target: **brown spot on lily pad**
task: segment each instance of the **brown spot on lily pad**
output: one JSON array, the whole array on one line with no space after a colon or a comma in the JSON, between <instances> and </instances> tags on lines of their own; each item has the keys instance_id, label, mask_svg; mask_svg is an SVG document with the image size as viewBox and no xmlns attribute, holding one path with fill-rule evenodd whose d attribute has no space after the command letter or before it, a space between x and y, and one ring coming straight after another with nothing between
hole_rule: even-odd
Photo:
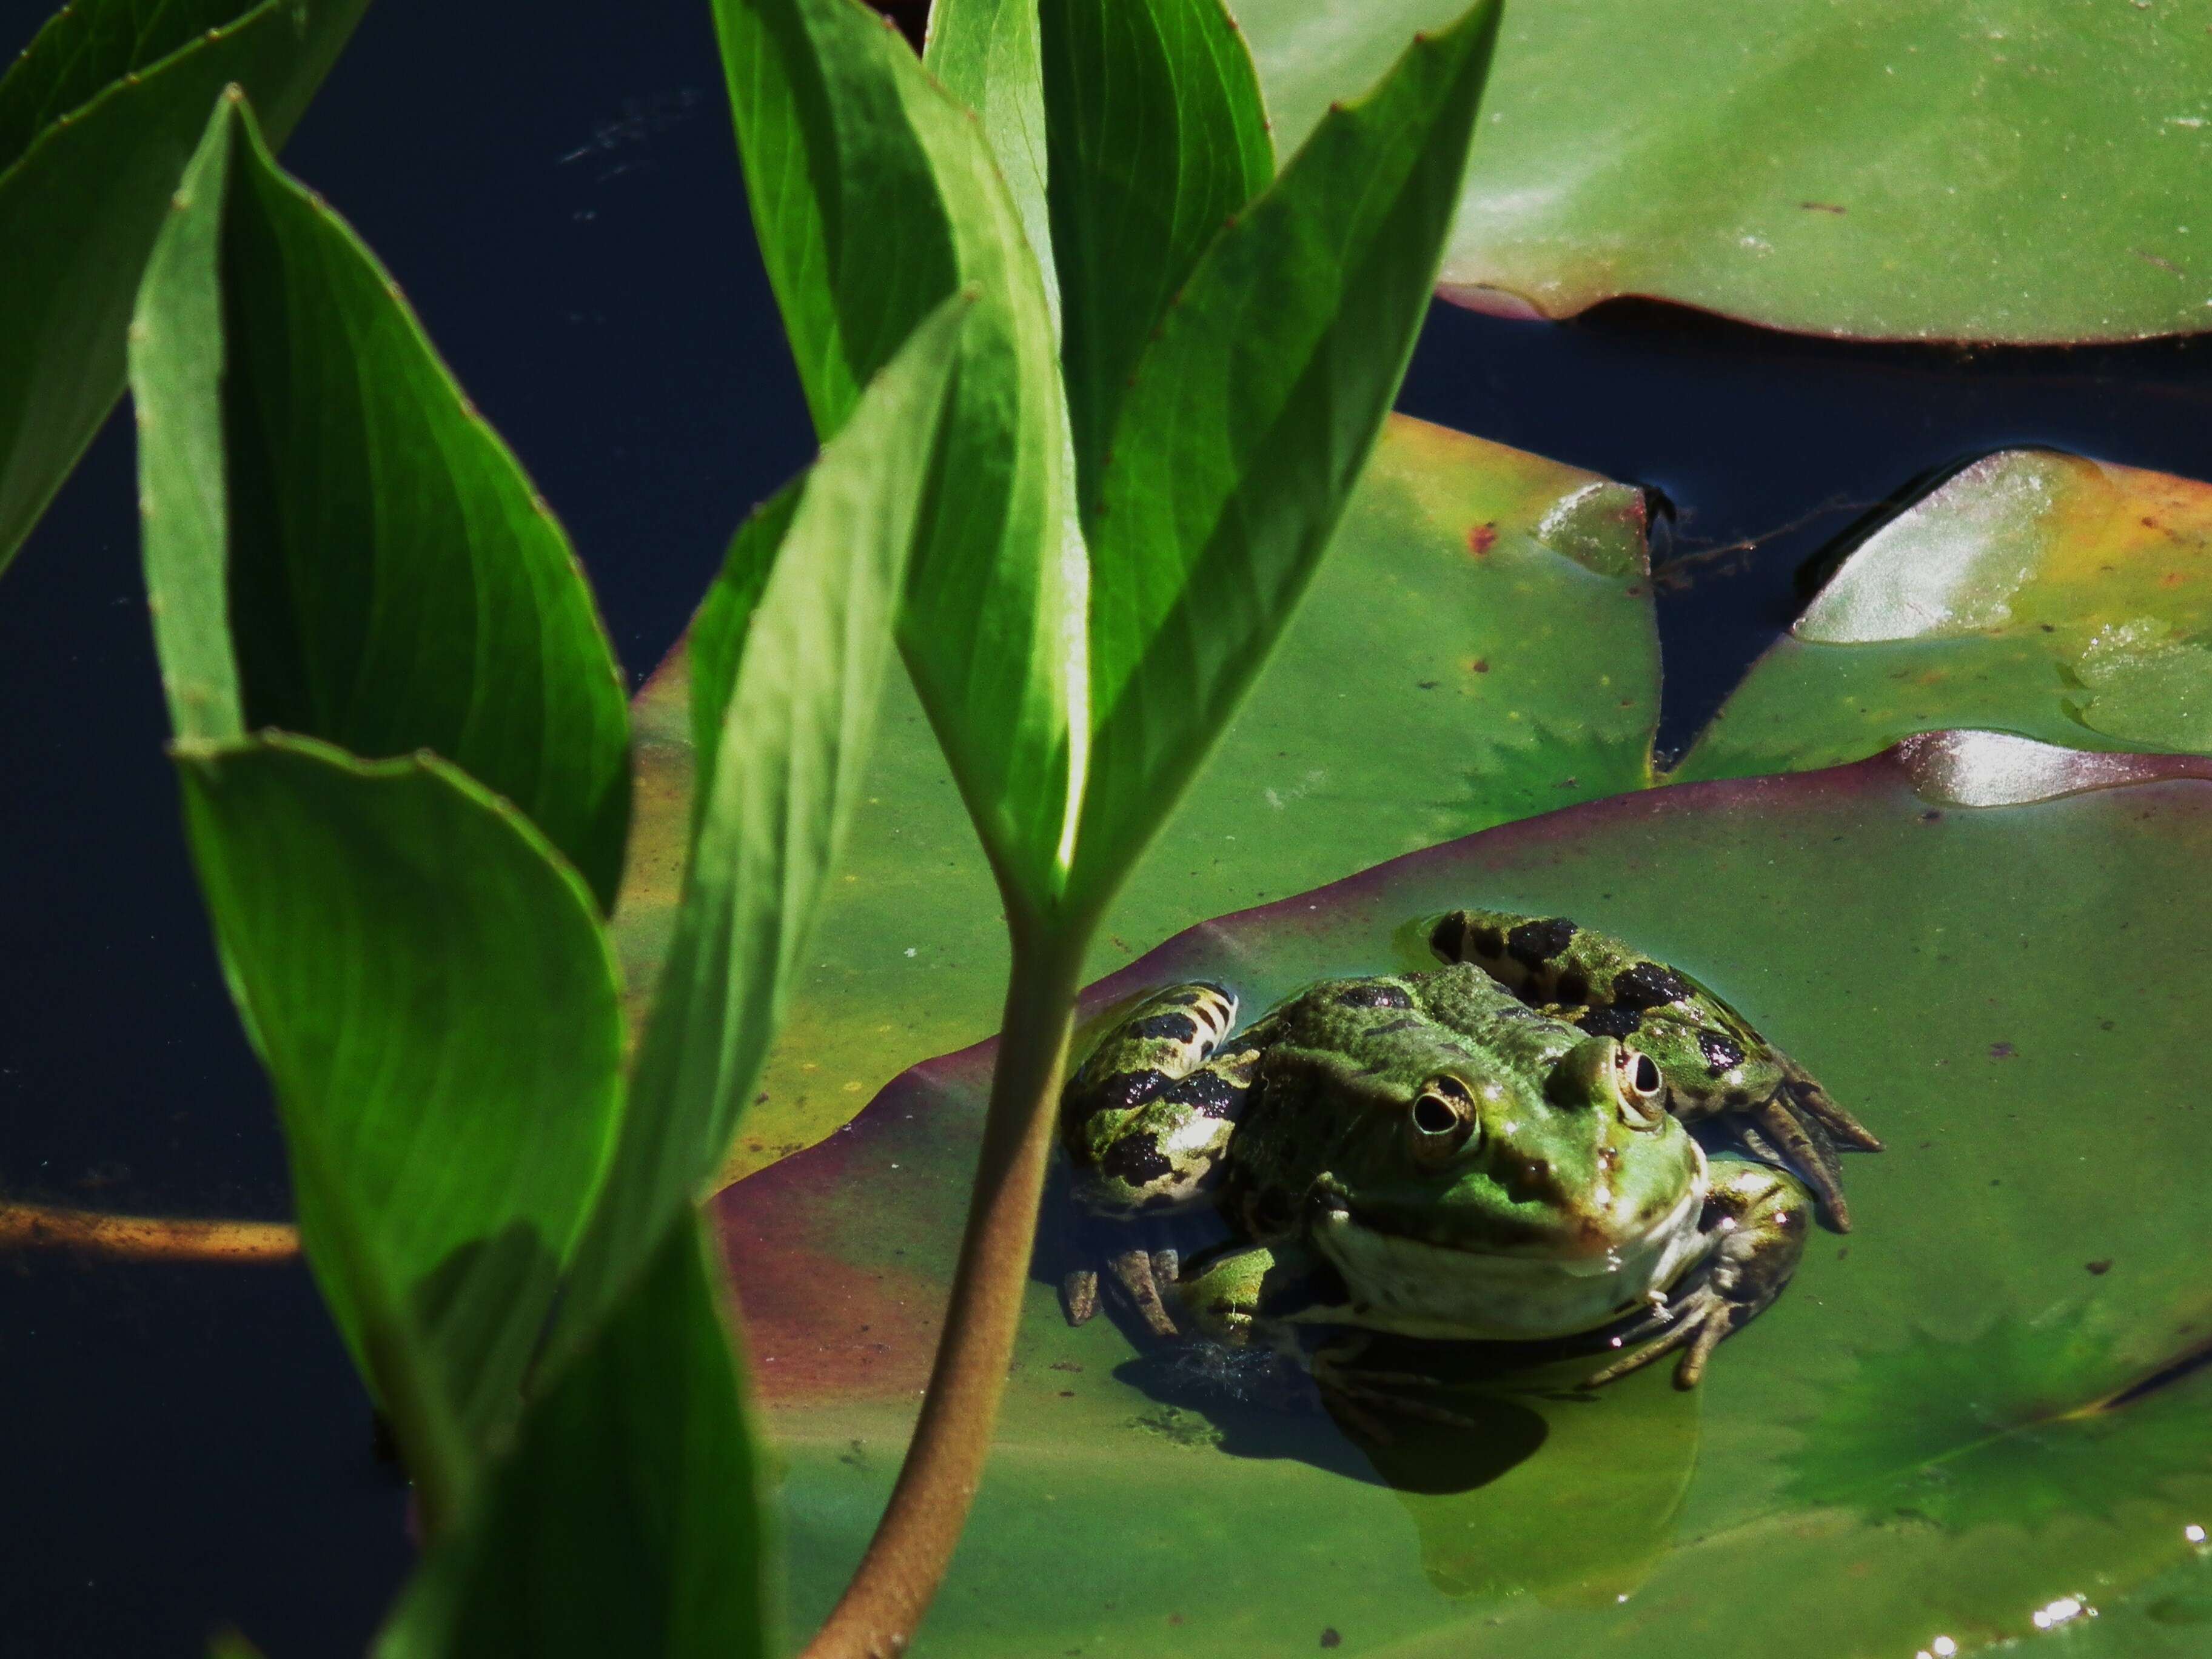
<instances>
[{"instance_id":1,"label":"brown spot on lily pad","mask_svg":"<svg viewBox=\"0 0 2212 1659\"><path fill-rule=\"evenodd\" d=\"M1319 1645L1324 1649L1334 1649L1340 1644L1342 1638L1340 1632L1334 1627L1325 1627L1321 1633Z\"/></svg>"},{"instance_id":2,"label":"brown spot on lily pad","mask_svg":"<svg viewBox=\"0 0 2212 1659\"><path fill-rule=\"evenodd\" d=\"M1471 528L1468 534L1468 542L1471 553L1478 558L1486 556L1498 540L1498 531L1494 522L1485 522Z\"/></svg>"},{"instance_id":3,"label":"brown spot on lily pad","mask_svg":"<svg viewBox=\"0 0 2212 1659\"><path fill-rule=\"evenodd\" d=\"M2100 1258L2085 1263L2086 1270L2094 1276L2102 1276L2109 1272L2114 1264L2111 1258Z\"/></svg>"},{"instance_id":4,"label":"brown spot on lily pad","mask_svg":"<svg viewBox=\"0 0 2212 1659\"><path fill-rule=\"evenodd\" d=\"M1994 1060L2003 1060L2015 1057L2017 1051L2015 1046L2008 1040L1991 1043L1989 1049L1989 1056Z\"/></svg>"}]
</instances>

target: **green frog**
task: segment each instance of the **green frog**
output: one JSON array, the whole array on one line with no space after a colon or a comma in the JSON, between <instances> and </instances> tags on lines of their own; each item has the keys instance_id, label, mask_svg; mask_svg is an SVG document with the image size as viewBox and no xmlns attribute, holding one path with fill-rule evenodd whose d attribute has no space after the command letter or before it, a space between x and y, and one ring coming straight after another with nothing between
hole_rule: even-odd
<instances>
[{"instance_id":1,"label":"green frog","mask_svg":"<svg viewBox=\"0 0 2212 1659\"><path fill-rule=\"evenodd\" d=\"M1151 995L1104 1035L1065 1088L1060 1123L1081 1207L1125 1238L1106 1247L1103 1282L1152 1333L1291 1357L1337 1407L1363 1419L1368 1405L1454 1419L1405 1395L1425 1375L1362 1369L1358 1357L1378 1337L1533 1343L1598 1332L1614 1356L1588 1380L1595 1387L1674 1353L1677 1386L1695 1387L1717 1345L1769 1306L1798 1267L1816 1207L1838 1232L1850 1228L1837 1148L1880 1151L1880 1141L1712 991L1607 935L1562 919L1461 909L1433 925L1434 970L1317 982L1237 1030L1237 999L1218 984L1176 984ZM1230 1240L1190 1259L1153 1244L1166 1218L1202 1210L1220 1217ZM1066 1316L1079 1324L1097 1311L1102 1273L1086 1265L1062 1282Z\"/></svg>"}]
</instances>

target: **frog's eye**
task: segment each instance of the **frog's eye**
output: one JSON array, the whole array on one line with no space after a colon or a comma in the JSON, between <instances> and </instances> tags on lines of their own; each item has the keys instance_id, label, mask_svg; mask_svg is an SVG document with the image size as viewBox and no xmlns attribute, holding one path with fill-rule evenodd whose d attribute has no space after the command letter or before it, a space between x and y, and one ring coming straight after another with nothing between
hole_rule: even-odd
<instances>
[{"instance_id":1,"label":"frog's eye","mask_svg":"<svg viewBox=\"0 0 2212 1659\"><path fill-rule=\"evenodd\" d=\"M1466 1085L1456 1078L1441 1075L1428 1081L1413 1100L1409 1121L1415 1152L1426 1158L1447 1155L1463 1146L1476 1126L1477 1117L1474 1099Z\"/></svg>"},{"instance_id":2,"label":"frog's eye","mask_svg":"<svg viewBox=\"0 0 2212 1659\"><path fill-rule=\"evenodd\" d=\"M1652 1057L1624 1046L1619 1057L1619 1079L1623 1119L1633 1128L1656 1127L1664 1113L1660 1103L1664 1089L1664 1079Z\"/></svg>"}]
</instances>

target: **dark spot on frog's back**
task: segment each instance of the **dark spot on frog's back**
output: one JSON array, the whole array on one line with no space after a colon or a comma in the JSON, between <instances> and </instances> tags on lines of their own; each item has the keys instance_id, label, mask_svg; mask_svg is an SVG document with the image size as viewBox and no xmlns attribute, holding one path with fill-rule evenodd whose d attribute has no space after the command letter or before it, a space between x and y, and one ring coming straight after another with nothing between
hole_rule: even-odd
<instances>
[{"instance_id":1,"label":"dark spot on frog's back","mask_svg":"<svg viewBox=\"0 0 2212 1659\"><path fill-rule=\"evenodd\" d=\"M1638 1009L1614 1005L1600 1005L1575 1013L1574 1023L1585 1033L1596 1036L1626 1037L1639 1030L1643 1018Z\"/></svg>"},{"instance_id":2,"label":"dark spot on frog's back","mask_svg":"<svg viewBox=\"0 0 2212 1659\"><path fill-rule=\"evenodd\" d=\"M1741 1063L1746 1056L1742 1048L1729 1038L1717 1032L1701 1031L1698 1036L1698 1043L1711 1076L1721 1077Z\"/></svg>"},{"instance_id":3,"label":"dark spot on frog's back","mask_svg":"<svg viewBox=\"0 0 2212 1659\"><path fill-rule=\"evenodd\" d=\"M1196 1038L1199 1028L1194 1018L1187 1013L1160 1013L1133 1023L1128 1029L1131 1035L1143 1037L1164 1039L1176 1042L1188 1042Z\"/></svg>"},{"instance_id":4,"label":"dark spot on frog's back","mask_svg":"<svg viewBox=\"0 0 2212 1659\"><path fill-rule=\"evenodd\" d=\"M1146 1103L1160 1092L1170 1081L1165 1073L1154 1068L1122 1073L1109 1079L1089 1093L1083 1103L1086 1114L1107 1110L1129 1110Z\"/></svg>"},{"instance_id":5,"label":"dark spot on frog's back","mask_svg":"<svg viewBox=\"0 0 2212 1659\"><path fill-rule=\"evenodd\" d=\"M1504 947L1504 936L1496 927L1486 925L1468 926L1462 912L1451 912L1440 918L1431 928L1429 938L1430 948L1436 955L1448 961L1463 961L1468 953L1492 961L1502 956Z\"/></svg>"},{"instance_id":6,"label":"dark spot on frog's back","mask_svg":"<svg viewBox=\"0 0 2212 1659\"><path fill-rule=\"evenodd\" d=\"M1161 1097L1167 1101L1189 1105L1198 1115L1218 1120L1233 1117L1248 1091L1217 1072L1201 1069L1172 1083Z\"/></svg>"},{"instance_id":7,"label":"dark spot on frog's back","mask_svg":"<svg viewBox=\"0 0 2212 1659\"><path fill-rule=\"evenodd\" d=\"M1347 988L1338 994L1335 1000L1340 1006L1357 1008L1408 1008L1412 1006L1410 995L1401 988L1386 981L1376 981Z\"/></svg>"},{"instance_id":8,"label":"dark spot on frog's back","mask_svg":"<svg viewBox=\"0 0 2212 1659\"><path fill-rule=\"evenodd\" d=\"M1142 1185L1172 1173L1172 1162L1159 1151L1157 1135L1147 1133L1126 1137L1114 1142L1099 1162L1099 1170L1106 1176L1135 1185Z\"/></svg>"},{"instance_id":9,"label":"dark spot on frog's back","mask_svg":"<svg viewBox=\"0 0 2212 1659\"><path fill-rule=\"evenodd\" d=\"M1685 999L1691 994L1689 985L1674 971L1651 962L1638 962L1614 977L1613 987L1613 1001L1622 1007L1639 1010L1655 1007Z\"/></svg>"},{"instance_id":10,"label":"dark spot on frog's back","mask_svg":"<svg viewBox=\"0 0 2212 1659\"><path fill-rule=\"evenodd\" d=\"M1522 923L1514 927L1506 939L1506 953L1526 967L1534 968L1565 951L1577 931L1576 924L1565 918L1556 917Z\"/></svg>"}]
</instances>

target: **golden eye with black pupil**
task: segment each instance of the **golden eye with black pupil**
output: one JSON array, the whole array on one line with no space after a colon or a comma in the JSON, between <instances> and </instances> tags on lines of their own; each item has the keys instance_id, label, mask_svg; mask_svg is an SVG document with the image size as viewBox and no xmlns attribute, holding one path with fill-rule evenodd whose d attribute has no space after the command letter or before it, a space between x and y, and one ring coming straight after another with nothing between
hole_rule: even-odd
<instances>
[{"instance_id":1,"label":"golden eye with black pupil","mask_svg":"<svg viewBox=\"0 0 2212 1659\"><path fill-rule=\"evenodd\" d=\"M1424 1093L1415 1103L1413 1115L1415 1125L1423 1133L1441 1135L1451 1133L1458 1127L1458 1115L1444 1100L1437 1095Z\"/></svg>"},{"instance_id":2,"label":"golden eye with black pupil","mask_svg":"<svg viewBox=\"0 0 2212 1659\"><path fill-rule=\"evenodd\" d=\"M1657 1127L1664 1115L1659 1103L1664 1089L1664 1079L1656 1062L1650 1056L1624 1045L1619 1055L1618 1070L1622 1119L1632 1128L1647 1129Z\"/></svg>"},{"instance_id":3,"label":"golden eye with black pupil","mask_svg":"<svg viewBox=\"0 0 2212 1659\"><path fill-rule=\"evenodd\" d=\"M1465 1146L1477 1127L1477 1114L1472 1094L1460 1079L1446 1075L1427 1080L1413 1100L1408 1121L1413 1152L1418 1158L1431 1161L1450 1157Z\"/></svg>"}]
</instances>

